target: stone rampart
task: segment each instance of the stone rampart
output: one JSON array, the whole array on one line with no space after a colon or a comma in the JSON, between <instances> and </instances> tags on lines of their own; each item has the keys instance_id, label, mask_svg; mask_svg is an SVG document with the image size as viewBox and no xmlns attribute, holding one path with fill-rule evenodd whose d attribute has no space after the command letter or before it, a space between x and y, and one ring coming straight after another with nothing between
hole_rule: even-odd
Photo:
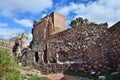
<instances>
[{"instance_id":1,"label":"stone rampart","mask_svg":"<svg viewBox=\"0 0 120 80\"><path fill-rule=\"evenodd\" d=\"M46 36L48 31L44 31L50 29L50 31L52 31L51 29L56 29L54 28L48 27L44 21L47 16L41 20L43 20L39 26L35 26L37 25L36 22L34 27L33 28L33 39L31 43L30 49L25 50L23 51L23 55L20 60L21 61L23 65L27 65L32 66L37 69L46 74L51 73L69 70L73 70L77 71L81 70L88 71L95 71L114 70L120 70L120 26L120 21L114 25L110 28L107 27L107 23L103 24L93 24L95 23L79 25L79 26L69 29L65 30L66 29L62 29L60 33L58 30L58 32L51 34L48 36ZM54 24L60 24L62 23L54 22ZM56 20L59 21L59 18Z\"/></svg>"}]
</instances>

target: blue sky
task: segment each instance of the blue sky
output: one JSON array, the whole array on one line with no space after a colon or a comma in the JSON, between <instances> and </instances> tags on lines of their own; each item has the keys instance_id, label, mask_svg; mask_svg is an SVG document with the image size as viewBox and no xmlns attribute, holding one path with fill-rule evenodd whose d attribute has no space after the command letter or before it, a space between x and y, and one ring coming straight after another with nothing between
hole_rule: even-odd
<instances>
[{"instance_id":1,"label":"blue sky","mask_svg":"<svg viewBox=\"0 0 120 80\"><path fill-rule=\"evenodd\" d=\"M120 20L120 4L119 6L120 1L118 0L0 0L1 4L0 5L0 39L6 39L6 40L11 38L12 37L16 36L24 32L27 32L29 35L29 41L30 41L32 37L31 32L31 28L32 30L34 20L38 20L45 16L46 14L50 14L53 11L59 12L67 17L67 22L68 26L67 26L69 29L69 24L72 19L74 19L79 16L84 18L88 18L89 20L90 21L99 23L108 22L109 26L109 27L114 24L118 21Z\"/></svg>"}]
</instances>

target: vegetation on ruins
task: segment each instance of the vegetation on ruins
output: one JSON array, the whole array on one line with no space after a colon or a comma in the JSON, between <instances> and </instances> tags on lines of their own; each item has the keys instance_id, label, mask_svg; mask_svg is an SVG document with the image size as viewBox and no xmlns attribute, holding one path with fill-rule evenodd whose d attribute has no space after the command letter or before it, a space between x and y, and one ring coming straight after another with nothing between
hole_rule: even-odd
<instances>
[{"instance_id":1,"label":"vegetation on ruins","mask_svg":"<svg viewBox=\"0 0 120 80\"><path fill-rule=\"evenodd\" d=\"M5 79L9 73L10 74L13 70L13 68L15 64L13 59L11 57L7 51L0 51L0 78L1 78Z\"/></svg>"},{"instance_id":2,"label":"vegetation on ruins","mask_svg":"<svg viewBox=\"0 0 120 80\"><path fill-rule=\"evenodd\" d=\"M24 67L20 67L17 63L15 59L11 56L10 55L7 51L4 51L0 50L0 80L26 80L24 79L29 80L51 80L45 77L39 77L31 75L28 75L22 74L18 71L15 69L19 68L20 69Z\"/></svg>"},{"instance_id":3,"label":"vegetation on ruins","mask_svg":"<svg viewBox=\"0 0 120 80\"><path fill-rule=\"evenodd\" d=\"M79 17L71 21L70 26L73 27L74 27L81 24L82 25L83 24L87 24L89 22L87 18L83 19L82 17Z\"/></svg>"}]
</instances>

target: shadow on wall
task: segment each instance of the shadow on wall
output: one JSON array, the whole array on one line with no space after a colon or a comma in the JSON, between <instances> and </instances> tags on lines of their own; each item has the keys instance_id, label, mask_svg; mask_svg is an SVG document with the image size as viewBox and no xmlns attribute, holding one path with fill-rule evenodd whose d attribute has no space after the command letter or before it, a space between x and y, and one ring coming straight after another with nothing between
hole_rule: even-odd
<instances>
[{"instance_id":1,"label":"shadow on wall","mask_svg":"<svg viewBox=\"0 0 120 80\"><path fill-rule=\"evenodd\" d=\"M38 62L39 61L39 57L38 52L35 52L35 62Z\"/></svg>"}]
</instances>

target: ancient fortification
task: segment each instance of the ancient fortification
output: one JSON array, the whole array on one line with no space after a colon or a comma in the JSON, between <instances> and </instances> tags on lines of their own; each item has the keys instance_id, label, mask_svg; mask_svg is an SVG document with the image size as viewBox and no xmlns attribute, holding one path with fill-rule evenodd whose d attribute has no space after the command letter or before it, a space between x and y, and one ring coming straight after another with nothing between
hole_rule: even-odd
<instances>
[{"instance_id":1,"label":"ancient fortification","mask_svg":"<svg viewBox=\"0 0 120 80\"><path fill-rule=\"evenodd\" d=\"M8 53L12 53L10 54L17 57L21 55L23 50L26 48L28 48L27 42L28 40L28 34L27 33L23 33L17 37L14 37L7 41L1 40L0 41L0 50L4 50L10 52Z\"/></svg>"},{"instance_id":2,"label":"ancient fortification","mask_svg":"<svg viewBox=\"0 0 120 80\"><path fill-rule=\"evenodd\" d=\"M20 61L23 65L33 66L36 70L37 69L46 74L49 73L59 72L63 72L69 70L73 70L77 71L81 70L88 71L94 71L113 70L120 70L120 21L114 25L112 27L108 28L107 23L102 24L98 24L92 23L80 25L74 28L68 29L66 29L66 20L65 16L55 12L54 12L49 15L48 15L39 21L35 21L32 30L33 38L29 47L30 48L25 48L20 51L22 51L21 55L17 56Z\"/></svg>"},{"instance_id":3,"label":"ancient fortification","mask_svg":"<svg viewBox=\"0 0 120 80\"><path fill-rule=\"evenodd\" d=\"M10 52L12 52L12 49L14 45L8 42L9 41L0 40L0 50L6 50Z\"/></svg>"}]
</instances>

